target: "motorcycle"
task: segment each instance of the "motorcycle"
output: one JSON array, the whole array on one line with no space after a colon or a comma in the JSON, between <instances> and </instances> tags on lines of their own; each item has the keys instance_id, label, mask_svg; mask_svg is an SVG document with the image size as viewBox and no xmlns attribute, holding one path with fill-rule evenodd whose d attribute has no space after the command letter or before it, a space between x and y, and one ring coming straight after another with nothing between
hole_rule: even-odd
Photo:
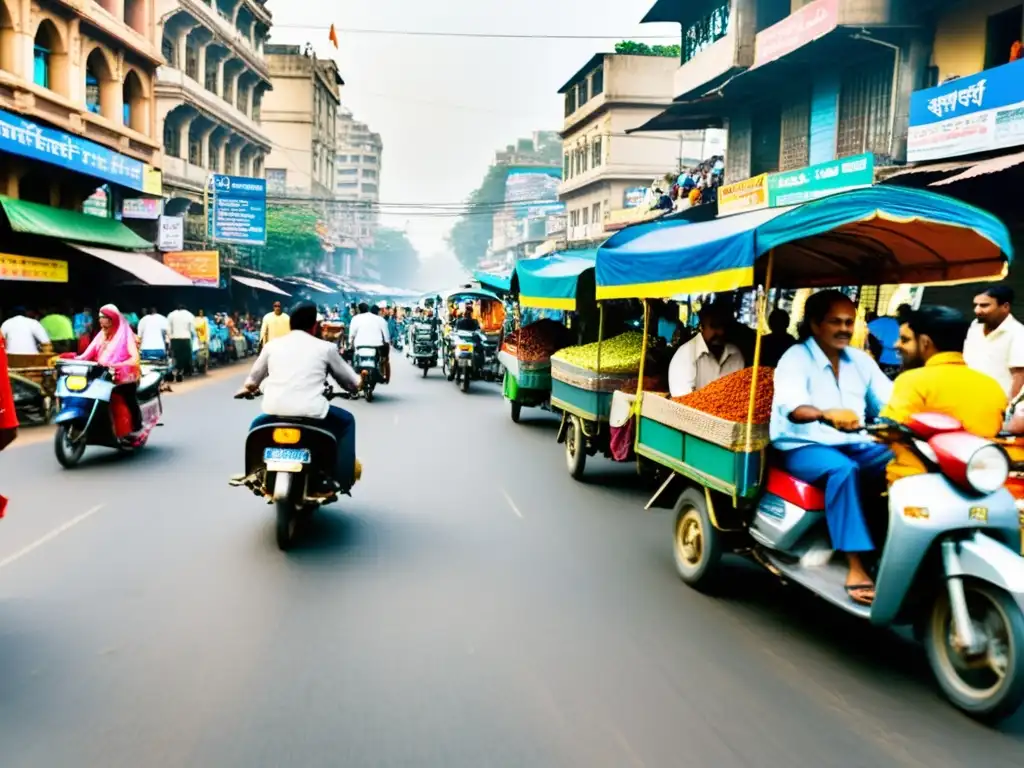
<instances>
[{"instance_id":1,"label":"motorcycle","mask_svg":"<svg viewBox=\"0 0 1024 768\"><path fill-rule=\"evenodd\" d=\"M411 326L410 334L409 353L413 364L422 370L423 378L427 377L429 369L438 366L438 352L434 328L427 324L416 323Z\"/></svg>"},{"instance_id":2,"label":"motorcycle","mask_svg":"<svg viewBox=\"0 0 1024 768\"><path fill-rule=\"evenodd\" d=\"M888 526L875 580L875 598L870 607L853 602L845 592L846 562L834 562L825 519L825 492L776 468L768 468L764 493L753 508L731 510L726 503L716 511L711 490L688 483L676 502L674 553L678 574L689 586L706 591L721 574L721 555L727 550L748 555L783 581L797 583L828 602L879 627L913 626L923 643L929 665L944 695L957 707L978 720L994 721L1013 713L1024 699L1024 559L1019 555L1021 544L1020 520L1013 496L1005 486L1010 466L1005 450L994 442L966 433L958 421L945 415L916 414L906 426L884 421L864 429L884 441L907 445L923 463L928 473L901 478L888 491Z\"/></svg>"},{"instance_id":3,"label":"motorcycle","mask_svg":"<svg viewBox=\"0 0 1024 768\"><path fill-rule=\"evenodd\" d=\"M455 381L461 388L464 393L468 393L471 379L477 377L477 333L473 331L454 331L449 335L448 346L449 350L446 356L447 377L448 381Z\"/></svg>"},{"instance_id":4,"label":"motorcycle","mask_svg":"<svg viewBox=\"0 0 1024 768\"><path fill-rule=\"evenodd\" d=\"M136 390L136 396L141 414L141 426L136 429L128 406L120 394L115 392L114 376L111 369L93 362L70 360L61 360L56 363L57 385L56 389L57 407L55 445L56 458L63 467L71 468L79 463L87 447L91 445L113 448L121 452L130 453L143 447L162 416L162 401L160 395L160 384L167 372L164 368L144 368Z\"/></svg>"},{"instance_id":5,"label":"motorcycle","mask_svg":"<svg viewBox=\"0 0 1024 768\"><path fill-rule=\"evenodd\" d=\"M376 347L356 347L353 353L353 367L362 379L363 383L361 390L368 403L373 401L375 387L384 381L380 368L379 354Z\"/></svg>"},{"instance_id":6,"label":"motorcycle","mask_svg":"<svg viewBox=\"0 0 1024 768\"><path fill-rule=\"evenodd\" d=\"M482 353L482 361L480 367L480 378L489 382L493 382L500 381L503 377L503 370L497 356L498 350L498 343L496 337L493 341L482 333L480 345Z\"/></svg>"},{"instance_id":7,"label":"motorcycle","mask_svg":"<svg viewBox=\"0 0 1024 768\"><path fill-rule=\"evenodd\" d=\"M308 523L317 508L337 501L340 495L349 494L351 487L343 487L333 478L338 446L334 435L320 426L314 419L273 418L250 429L245 444L245 475L230 479L229 484L236 487L242 486L275 505L276 519L275 530L276 542L281 552L292 549L303 526ZM324 395L328 400L345 395L325 387ZM253 400L262 393L236 395L236 399ZM358 481L362 469L356 460L354 481Z\"/></svg>"}]
</instances>

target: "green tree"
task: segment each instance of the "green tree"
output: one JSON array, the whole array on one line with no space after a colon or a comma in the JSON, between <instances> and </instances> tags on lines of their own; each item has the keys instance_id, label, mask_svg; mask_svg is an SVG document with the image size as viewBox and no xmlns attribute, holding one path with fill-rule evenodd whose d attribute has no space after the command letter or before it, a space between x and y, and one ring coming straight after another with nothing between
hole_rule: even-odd
<instances>
[{"instance_id":1,"label":"green tree","mask_svg":"<svg viewBox=\"0 0 1024 768\"><path fill-rule=\"evenodd\" d=\"M321 218L313 208L301 205L267 205L267 244L257 256L258 269L280 276L295 274L319 263L323 256L323 245L317 230Z\"/></svg>"},{"instance_id":2,"label":"green tree","mask_svg":"<svg viewBox=\"0 0 1024 768\"><path fill-rule=\"evenodd\" d=\"M493 230L493 216L496 205L504 202L505 186L508 170L506 166L492 165L488 170L480 187L472 192L467 202L467 210L454 224L448 238L448 242L459 262L469 270L473 270L486 254Z\"/></svg>"},{"instance_id":3,"label":"green tree","mask_svg":"<svg viewBox=\"0 0 1024 768\"><path fill-rule=\"evenodd\" d=\"M666 46L660 45L650 46L645 43L626 40L620 42L615 45L615 53L621 54L666 57L681 57L681 49L680 45L674 45Z\"/></svg>"},{"instance_id":4,"label":"green tree","mask_svg":"<svg viewBox=\"0 0 1024 768\"><path fill-rule=\"evenodd\" d=\"M372 248L367 249L367 253L375 262L383 283L392 287L409 288L415 287L415 281L419 268L419 254L404 232L393 228L383 227L378 229L374 237L374 244Z\"/></svg>"}]
</instances>

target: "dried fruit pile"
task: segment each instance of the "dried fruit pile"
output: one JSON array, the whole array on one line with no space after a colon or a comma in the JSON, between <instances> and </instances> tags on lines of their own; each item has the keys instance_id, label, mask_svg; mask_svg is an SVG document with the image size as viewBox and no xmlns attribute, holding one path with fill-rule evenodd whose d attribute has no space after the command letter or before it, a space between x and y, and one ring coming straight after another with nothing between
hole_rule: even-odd
<instances>
[{"instance_id":1,"label":"dried fruit pile","mask_svg":"<svg viewBox=\"0 0 1024 768\"><path fill-rule=\"evenodd\" d=\"M521 361L530 362L542 362L548 360L554 352L563 347L570 341L570 332L564 326L557 322L549 319L543 319L514 331L505 337L501 348Z\"/></svg>"},{"instance_id":2,"label":"dried fruit pile","mask_svg":"<svg viewBox=\"0 0 1024 768\"><path fill-rule=\"evenodd\" d=\"M598 371L598 351L600 347L600 370L604 373L635 373L639 371L641 358L644 352L644 336L642 332L630 331L599 343L564 348L551 358L590 371Z\"/></svg>"},{"instance_id":3,"label":"dried fruit pile","mask_svg":"<svg viewBox=\"0 0 1024 768\"><path fill-rule=\"evenodd\" d=\"M744 424L747 419L750 390L754 368L747 368L718 379L705 387L682 397L672 398L676 402L688 406L725 420ZM770 419L774 390L773 378L775 369L761 367L758 372L758 378L755 396L754 424L766 424Z\"/></svg>"}]
</instances>

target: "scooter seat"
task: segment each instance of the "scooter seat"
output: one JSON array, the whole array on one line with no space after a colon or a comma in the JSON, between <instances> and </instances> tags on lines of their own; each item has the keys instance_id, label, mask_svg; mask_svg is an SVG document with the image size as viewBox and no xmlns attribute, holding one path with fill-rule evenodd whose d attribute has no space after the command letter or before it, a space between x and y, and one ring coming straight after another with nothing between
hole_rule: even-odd
<instances>
[{"instance_id":1,"label":"scooter seat","mask_svg":"<svg viewBox=\"0 0 1024 768\"><path fill-rule=\"evenodd\" d=\"M808 511L825 511L825 493L822 489L800 480L788 473L778 468L772 467L768 471L766 490L782 499Z\"/></svg>"}]
</instances>

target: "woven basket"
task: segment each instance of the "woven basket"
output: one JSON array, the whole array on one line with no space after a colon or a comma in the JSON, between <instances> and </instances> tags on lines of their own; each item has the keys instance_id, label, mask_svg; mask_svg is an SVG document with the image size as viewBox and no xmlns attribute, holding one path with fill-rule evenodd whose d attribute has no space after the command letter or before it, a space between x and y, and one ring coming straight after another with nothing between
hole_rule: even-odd
<instances>
[{"instance_id":1,"label":"woven basket","mask_svg":"<svg viewBox=\"0 0 1024 768\"><path fill-rule=\"evenodd\" d=\"M649 395L644 397L641 410L642 416L680 431L689 434L733 451L746 450L747 440L747 427L745 423L732 422L675 402L667 398ZM750 450L761 450L769 444L769 430L767 424L755 424L751 429Z\"/></svg>"},{"instance_id":2,"label":"woven basket","mask_svg":"<svg viewBox=\"0 0 1024 768\"><path fill-rule=\"evenodd\" d=\"M636 386L639 380L638 373L599 373L555 359L551 360L551 374L553 378L576 387L589 391L612 392L619 390L627 386Z\"/></svg>"}]
</instances>

